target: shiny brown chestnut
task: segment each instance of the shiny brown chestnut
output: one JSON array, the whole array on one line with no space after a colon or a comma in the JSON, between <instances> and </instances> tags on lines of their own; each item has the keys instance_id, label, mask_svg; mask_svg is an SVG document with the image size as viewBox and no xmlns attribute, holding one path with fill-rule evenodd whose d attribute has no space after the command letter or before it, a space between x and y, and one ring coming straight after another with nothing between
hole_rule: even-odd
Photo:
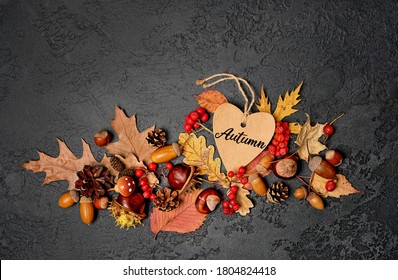
<instances>
[{"instance_id":1,"label":"shiny brown chestnut","mask_svg":"<svg viewBox=\"0 0 398 280\"><path fill-rule=\"evenodd\" d=\"M193 166L189 166L184 164L176 164L169 172L168 177L168 181L170 186L177 190L180 190L184 188L189 183L193 176L195 168Z\"/></svg>"},{"instance_id":2,"label":"shiny brown chestnut","mask_svg":"<svg viewBox=\"0 0 398 280\"><path fill-rule=\"evenodd\" d=\"M195 202L195 206L197 211L203 214L207 214L214 210L221 200L221 193L214 189L209 188L211 189L206 189L201 192L197 198Z\"/></svg>"}]
</instances>

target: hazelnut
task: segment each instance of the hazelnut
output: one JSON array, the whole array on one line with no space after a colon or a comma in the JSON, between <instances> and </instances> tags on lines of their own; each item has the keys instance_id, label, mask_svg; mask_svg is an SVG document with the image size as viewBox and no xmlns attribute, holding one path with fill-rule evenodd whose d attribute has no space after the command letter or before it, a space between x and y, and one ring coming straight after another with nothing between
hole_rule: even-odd
<instances>
[{"instance_id":1,"label":"hazelnut","mask_svg":"<svg viewBox=\"0 0 398 280\"><path fill-rule=\"evenodd\" d=\"M93 204L94 202L94 207L99 210L103 210L107 208L109 203L109 201L108 197L104 196L99 196L101 197L95 198Z\"/></svg>"},{"instance_id":2,"label":"hazelnut","mask_svg":"<svg viewBox=\"0 0 398 280\"><path fill-rule=\"evenodd\" d=\"M101 131L95 134L94 138L94 142L95 142L97 146L102 147L108 144L111 140L111 135L108 131L104 130Z\"/></svg>"},{"instance_id":3,"label":"hazelnut","mask_svg":"<svg viewBox=\"0 0 398 280\"><path fill-rule=\"evenodd\" d=\"M343 157L341 153L335 150L327 150L325 154L325 158L328 162L334 166L338 166L342 163L343 159Z\"/></svg>"}]
</instances>

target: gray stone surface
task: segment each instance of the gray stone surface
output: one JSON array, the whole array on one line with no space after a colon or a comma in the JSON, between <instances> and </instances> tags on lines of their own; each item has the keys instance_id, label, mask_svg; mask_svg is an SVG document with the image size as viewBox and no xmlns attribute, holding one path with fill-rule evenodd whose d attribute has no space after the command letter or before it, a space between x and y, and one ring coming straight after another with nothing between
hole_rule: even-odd
<instances>
[{"instance_id":1,"label":"gray stone surface","mask_svg":"<svg viewBox=\"0 0 398 280\"><path fill-rule=\"evenodd\" d=\"M382 1L153 1L57 0L51 1L1 0L0 9L0 259L397 259L398 255L397 129L398 113L398 1ZM63 211L57 205L58 197L66 190L67 182L57 182L41 187L44 175L20 169L21 163L38 158L36 149L54 155L58 153L57 137L65 141L78 156L81 151L80 137L89 141L96 157L100 158L104 151L93 145L92 137L98 130L110 127L114 106L119 104L129 115L137 113L139 129L143 129L155 123L169 132L171 141L176 140L182 129L184 116L198 105L192 95L202 92L195 85L195 80L218 72L231 72L249 80L258 92L264 86L274 105L279 94L293 88L304 79L299 113L292 116L288 120L305 122L304 112L309 113L314 121L327 122L343 112L347 115L336 123L336 134L329 140L330 147L342 150L347 157L340 169L362 193L338 199L328 199L325 212L317 212L304 203L290 198L284 206L266 204L263 198L251 196L255 206L248 216L223 216L220 210L210 215L202 228L192 234L161 233L155 241L147 219L144 226L127 231L116 228L107 212L101 212L94 224L86 226L80 220L77 206ZM234 85L226 84L218 87L231 101L242 107L243 103ZM290 184L293 188L301 184L293 180ZM269 182L277 179L271 175Z\"/></svg>"}]
</instances>

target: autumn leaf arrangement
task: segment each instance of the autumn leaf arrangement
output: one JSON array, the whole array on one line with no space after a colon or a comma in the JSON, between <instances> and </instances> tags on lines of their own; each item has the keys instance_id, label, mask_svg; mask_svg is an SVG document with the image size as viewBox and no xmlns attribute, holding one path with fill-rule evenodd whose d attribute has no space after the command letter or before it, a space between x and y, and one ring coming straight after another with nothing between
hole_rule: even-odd
<instances>
[{"instance_id":1,"label":"autumn leaf arrangement","mask_svg":"<svg viewBox=\"0 0 398 280\"><path fill-rule=\"evenodd\" d=\"M209 121L214 113L228 102L226 96L219 91L206 88L216 85L205 80L198 80L197 84L207 89L203 92L194 96L199 106L185 117L184 133L180 133L178 143L168 143L166 131L153 126L141 131L137 128L135 115L129 116L119 107L115 107L115 116L111 123L118 140L112 142L112 132L103 130L94 135L94 141L97 146L105 148L107 152L99 162L95 159L87 142L82 140L83 152L80 158L76 157L62 140L58 139L59 149L59 157L53 157L38 151L39 159L24 163L22 167L29 170L47 173L42 185L59 180L65 180L69 182L68 190L59 197L58 204L61 208L70 208L78 203L81 220L86 224L93 223L96 211L109 211L117 226L128 229L141 224L149 216L151 230L156 236L163 231L186 233L198 230L212 211L221 211L227 215L239 214L243 216L247 216L254 205L249 196L250 192L255 192L254 199L270 203L283 204L292 191L295 198L307 201L309 205L318 210L325 210L324 200L329 197L337 198L358 192L350 183L344 175L338 173L338 167L344 158L340 151L327 149L327 144L334 131L334 124L341 116L328 123L312 125L309 115L304 124L289 123L283 119L299 111L294 107L301 101L300 92L302 82L291 92L287 91L283 98L280 94L275 111L271 112L271 104L263 88L255 104L259 112L270 114L275 120L272 126L272 139L261 147L257 155L248 164L223 172L224 163L220 157L215 157L215 146L207 144L207 137L215 136ZM313 174L309 177L299 176L298 162L306 163ZM230 74L222 74L225 80L235 80L239 88L247 82ZM281 181L271 183L268 175L272 173ZM225 139L232 138L230 134L225 134ZM291 191L293 181L295 190Z\"/></svg>"}]
</instances>

